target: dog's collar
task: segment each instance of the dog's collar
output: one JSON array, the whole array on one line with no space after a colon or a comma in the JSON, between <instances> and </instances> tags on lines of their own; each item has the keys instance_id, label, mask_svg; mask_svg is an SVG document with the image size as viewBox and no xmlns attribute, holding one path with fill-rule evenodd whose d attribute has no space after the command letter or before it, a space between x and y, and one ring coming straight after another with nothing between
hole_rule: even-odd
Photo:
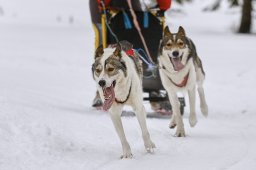
<instances>
[{"instance_id":1,"label":"dog's collar","mask_svg":"<svg viewBox=\"0 0 256 170\"><path fill-rule=\"evenodd\" d=\"M115 102L121 104L122 104L126 103L129 98L131 91L132 85L132 81L130 87L129 92L125 100L123 101L119 100L116 98L115 97Z\"/></svg>"},{"instance_id":2,"label":"dog's collar","mask_svg":"<svg viewBox=\"0 0 256 170\"><path fill-rule=\"evenodd\" d=\"M169 76L167 76L170 81L176 86L181 88L182 87L186 86L189 76L189 73L187 73L187 74L183 79L183 81L179 84L175 83Z\"/></svg>"}]
</instances>

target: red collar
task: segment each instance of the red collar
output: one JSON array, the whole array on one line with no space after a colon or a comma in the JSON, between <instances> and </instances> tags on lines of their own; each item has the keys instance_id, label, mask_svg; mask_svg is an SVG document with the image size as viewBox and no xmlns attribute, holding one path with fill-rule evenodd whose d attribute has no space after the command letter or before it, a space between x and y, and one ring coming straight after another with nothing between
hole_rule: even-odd
<instances>
[{"instance_id":1,"label":"red collar","mask_svg":"<svg viewBox=\"0 0 256 170\"><path fill-rule=\"evenodd\" d=\"M182 82L179 84L175 83L168 75L169 80L176 86L178 87L182 87L186 86L189 76L189 72L184 78Z\"/></svg>"}]
</instances>

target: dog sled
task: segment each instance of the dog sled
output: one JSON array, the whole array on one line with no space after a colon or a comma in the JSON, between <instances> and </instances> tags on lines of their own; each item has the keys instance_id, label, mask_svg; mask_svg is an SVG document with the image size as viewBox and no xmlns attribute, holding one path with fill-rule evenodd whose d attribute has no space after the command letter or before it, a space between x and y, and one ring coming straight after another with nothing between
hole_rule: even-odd
<instances>
[{"instance_id":1,"label":"dog sled","mask_svg":"<svg viewBox=\"0 0 256 170\"><path fill-rule=\"evenodd\" d=\"M157 63L157 59L160 41L162 39L163 31L165 24L165 19L163 11L156 9L149 9L146 11L117 10L105 9L104 5L101 16L101 21L102 27L101 32L103 47L107 47L107 45L111 44L115 44L119 41L125 40L133 44L133 49L140 55L143 62L143 90L145 94L144 101L149 101L154 112L163 116L170 116L172 113L172 108L170 103L168 97L167 93L162 85L158 70L154 63ZM184 112L185 102L184 97L179 97L180 105L180 110L182 115ZM135 19L138 24L136 27Z\"/></svg>"}]
</instances>

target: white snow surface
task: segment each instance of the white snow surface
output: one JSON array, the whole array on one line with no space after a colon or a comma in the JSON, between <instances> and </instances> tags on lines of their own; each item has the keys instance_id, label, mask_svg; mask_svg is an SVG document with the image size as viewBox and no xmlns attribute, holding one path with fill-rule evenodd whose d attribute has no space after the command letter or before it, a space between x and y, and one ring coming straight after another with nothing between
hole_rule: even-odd
<instances>
[{"instance_id":1,"label":"white snow surface","mask_svg":"<svg viewBox=\"0 0 256 170\"><path fill-rule=\"evenodd\" d=\"M151 136L157 147L154 153L150 154L145 151L138 123L136 117L122 117L124 128L134 156L132 159L120 160L121 150L121 145L108 114L104 112L94 110L91 105L95 92L95 84L91 75L91 65L93 61L94 43L94 34L90 22L90 18L87 0L1 0L0 5L5 13L0 18L0 170L118 170L140 170L144 169L151 170L225 170L253 170L256 166L256 106L255 102L256 70L255 64L256 44L255 28L252 35L235 34L233 30L239 26L240 14L240 8L234 9L225 8L225 2L219 11L213 13L201 11L209 1L197 0L181 7L174 3L173 9L182 9L182 13L167 11L167 21L172 31L176 31L180 24L184 27L188 36L194 40L206 71L205 92L209 107L209 117L205 118L201 115L198 102L197 109L199 122L195 128L190 128L187 119L189 110L187 105L184 117L185 129L187 136L183 138L173 137L175 131L168 128L169 119L146 118ZM74 20L73 25L67 21L71 15Z\"/></svg>"}]
</instances>

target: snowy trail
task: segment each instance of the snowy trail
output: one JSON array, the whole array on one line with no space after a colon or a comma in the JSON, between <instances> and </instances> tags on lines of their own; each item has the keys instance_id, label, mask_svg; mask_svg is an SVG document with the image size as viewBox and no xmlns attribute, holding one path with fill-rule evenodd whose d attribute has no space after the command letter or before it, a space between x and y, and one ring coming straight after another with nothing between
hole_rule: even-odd
<instances>
[{"instance_id":1,"label":"snowy trail","mask_svg":"<svg viewBox=\"0 0 256 170\"><path fill-rule=\"evenodd\" d=\"M188 106L184 118L187 138L177 138L173 136L175 131L168 128L169 120L148 118L147 122L152 138L157 147L154 154L147 154L144 148L138 123L135 117L123 117L124 128L134 156L134 159L124 160L117 159L121 153L121 146L109 116L105 113L93 110L90 106L94 96L95 86L90 73L93 50L93 33L91 27L87 25L43 24L33 23L10 19L0 18L0 156L0 170L7 170L59 170L83 170L99 170L132 169L136 170L146 169L150 170L161 169L185 170L190 169L201 170L239 170L244 169L253 170L256 166L256 149L255 145L256 137L256 115L255 96L256 70L254 66L256 36L250 36L234 35L225 31L226 25L218 24L213 21L202 27L198 26L199 21L191 20L191 17L178 16L170 24L175 30L179 24L186 26L189 35L195 42L204 64L207 76L205 87L211 114L206 120L197 109L199 120L196 128L190 128L187 120ZM201 16L197 14L202 20L210 16ZM215 14L207 14L215 18ZM213 29L214 24L219 26Z\"/></svg>"}]
</instances>

